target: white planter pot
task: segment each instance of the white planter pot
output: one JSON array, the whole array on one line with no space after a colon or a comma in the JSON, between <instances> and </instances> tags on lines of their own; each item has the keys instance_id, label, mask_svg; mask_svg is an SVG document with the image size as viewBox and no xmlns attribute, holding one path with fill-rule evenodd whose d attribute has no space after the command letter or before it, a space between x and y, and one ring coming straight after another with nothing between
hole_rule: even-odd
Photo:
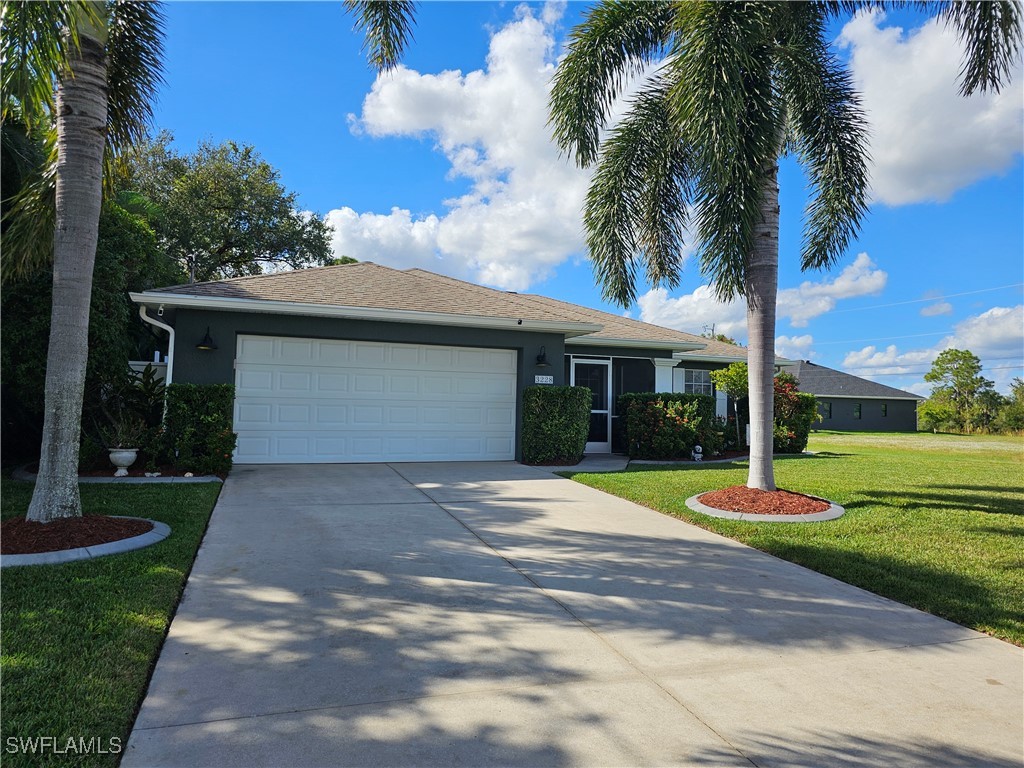
<instances>
[{"instance_id":1,"label":"white planter pot","mask_svg":"<svg viewBox=\"0 0 1024 768\"><path fill-rule=\"evenodd\" d=\"M111 448L109 452L110 459L113 465L117 468L114 474L115 477L121 477L129 475L127 469L136 461L139 449L135 448Z\"/></svg>"}]
</instances>

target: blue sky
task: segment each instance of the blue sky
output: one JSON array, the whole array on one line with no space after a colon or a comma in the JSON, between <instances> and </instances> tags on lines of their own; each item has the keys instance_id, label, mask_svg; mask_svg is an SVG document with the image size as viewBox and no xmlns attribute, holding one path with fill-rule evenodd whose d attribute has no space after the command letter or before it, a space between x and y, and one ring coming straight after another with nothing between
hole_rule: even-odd
<instances>
[{"instance_id":1,"label":"blue sky","mask_svg":"<svg viewBox=\"0 0 1024 768\"><path fill-rule=\"evenodd\" d=\"M335 2L167 3L166 82L156 107L155 128L173 131L179 149L189 151L203 138L251 143L274 166L305 208L327 217L335 228L335 251L390 266L427 268L504 289L534 292L619 313L601 300L582 243L580 206L588 175L558 156L545 126L547 86L567 33L587 7L585 3L422 3L404 68L378 79L367 67L350 19ZM785 159L781 172L782 213L777 351L926 394L922 377L937 353L950 345L973 350L1002 391L1024 365L1024 80L1018 65L1013 83L1002 94L961 99L956 93L960 51L949 34L920 14L862 16L833 25L837 52L851 67L872 126L874 202L859 238L831 272L800 273L798 263L805 180L795 162ZM700 334L708 326L746 342L743 303L723 304L714 299L694 262L688 260L681 285L671 291L644 289L630 316Z\"/></svg>"}]
</instances>

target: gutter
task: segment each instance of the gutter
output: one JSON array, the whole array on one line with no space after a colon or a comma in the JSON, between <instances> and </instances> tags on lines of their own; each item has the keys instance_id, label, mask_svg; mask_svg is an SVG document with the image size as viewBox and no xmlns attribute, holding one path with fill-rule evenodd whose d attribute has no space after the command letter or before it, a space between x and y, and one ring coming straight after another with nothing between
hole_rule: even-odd
<instances>
[{"instance_id":1,"label":"gutter","mask_svg":"<svg viewBox=\"0 0 1024 768\"><path fill-rule=\"evenodd\" d=\"M359 319L393 322L407 322L440 325L564 333L567 338L584 335L602 330L603 326L595 323L561 322L404 310L317 304L313 303L236 298L194 296L171 293L144 292L130 294L131 299L141 305L161 304L170 307L228 311Z\"/></svg>"},{"instance_id":2,"label":"gutter","mask_svg":"<svg viewBox=\"0 0 1024 768\"><path fill-rule=\"evenodd\" d=\"M175 332L174 328L156 319L150 317L147 313L147 306L144 304L140 304L139 311L140 318L145 322L156 327L167 331L169 335L169 345L167 359L167 369L165 375L165 385L170 385L173 381L174 348ZM133 299L136 294L132 294Z\"/></svg>"}]
</instances>

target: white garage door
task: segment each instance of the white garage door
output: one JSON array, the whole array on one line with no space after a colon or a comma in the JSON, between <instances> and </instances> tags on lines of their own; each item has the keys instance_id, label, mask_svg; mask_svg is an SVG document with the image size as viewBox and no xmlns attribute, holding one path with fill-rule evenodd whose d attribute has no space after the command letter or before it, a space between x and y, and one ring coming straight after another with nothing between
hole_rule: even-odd
<instances>
[{"instance_id":1,"label":"white garage door","mask_svg":"<svg viewBox=\"0 0 1024 768\"><path fill-rule=\"evenodd\" d=\"M236 463L323 463L405 461L508 460L514 459L517 352L510 350L254 336L238 336L234 424L238 437Z\"/></svg>"}]
</instances>

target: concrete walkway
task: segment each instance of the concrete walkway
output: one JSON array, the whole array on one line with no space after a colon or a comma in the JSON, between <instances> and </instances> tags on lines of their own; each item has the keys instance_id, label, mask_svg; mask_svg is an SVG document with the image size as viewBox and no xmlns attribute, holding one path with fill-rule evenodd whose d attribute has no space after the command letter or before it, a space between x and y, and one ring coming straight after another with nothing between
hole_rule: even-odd
<instances>
[{"instance_id":1,"label":"concrete walkway","mask_svg":"<svg viewBox=\"0 0 1024 768\"><path fill-rule=\"evenodd\" d=\"M1021 649L781 561L708 532L539 470L508 463L237 467L226 483L123 759L127 766L830 766L1020 767L1024 756L1024 653Z\"/></svg>"}]
</instances>

